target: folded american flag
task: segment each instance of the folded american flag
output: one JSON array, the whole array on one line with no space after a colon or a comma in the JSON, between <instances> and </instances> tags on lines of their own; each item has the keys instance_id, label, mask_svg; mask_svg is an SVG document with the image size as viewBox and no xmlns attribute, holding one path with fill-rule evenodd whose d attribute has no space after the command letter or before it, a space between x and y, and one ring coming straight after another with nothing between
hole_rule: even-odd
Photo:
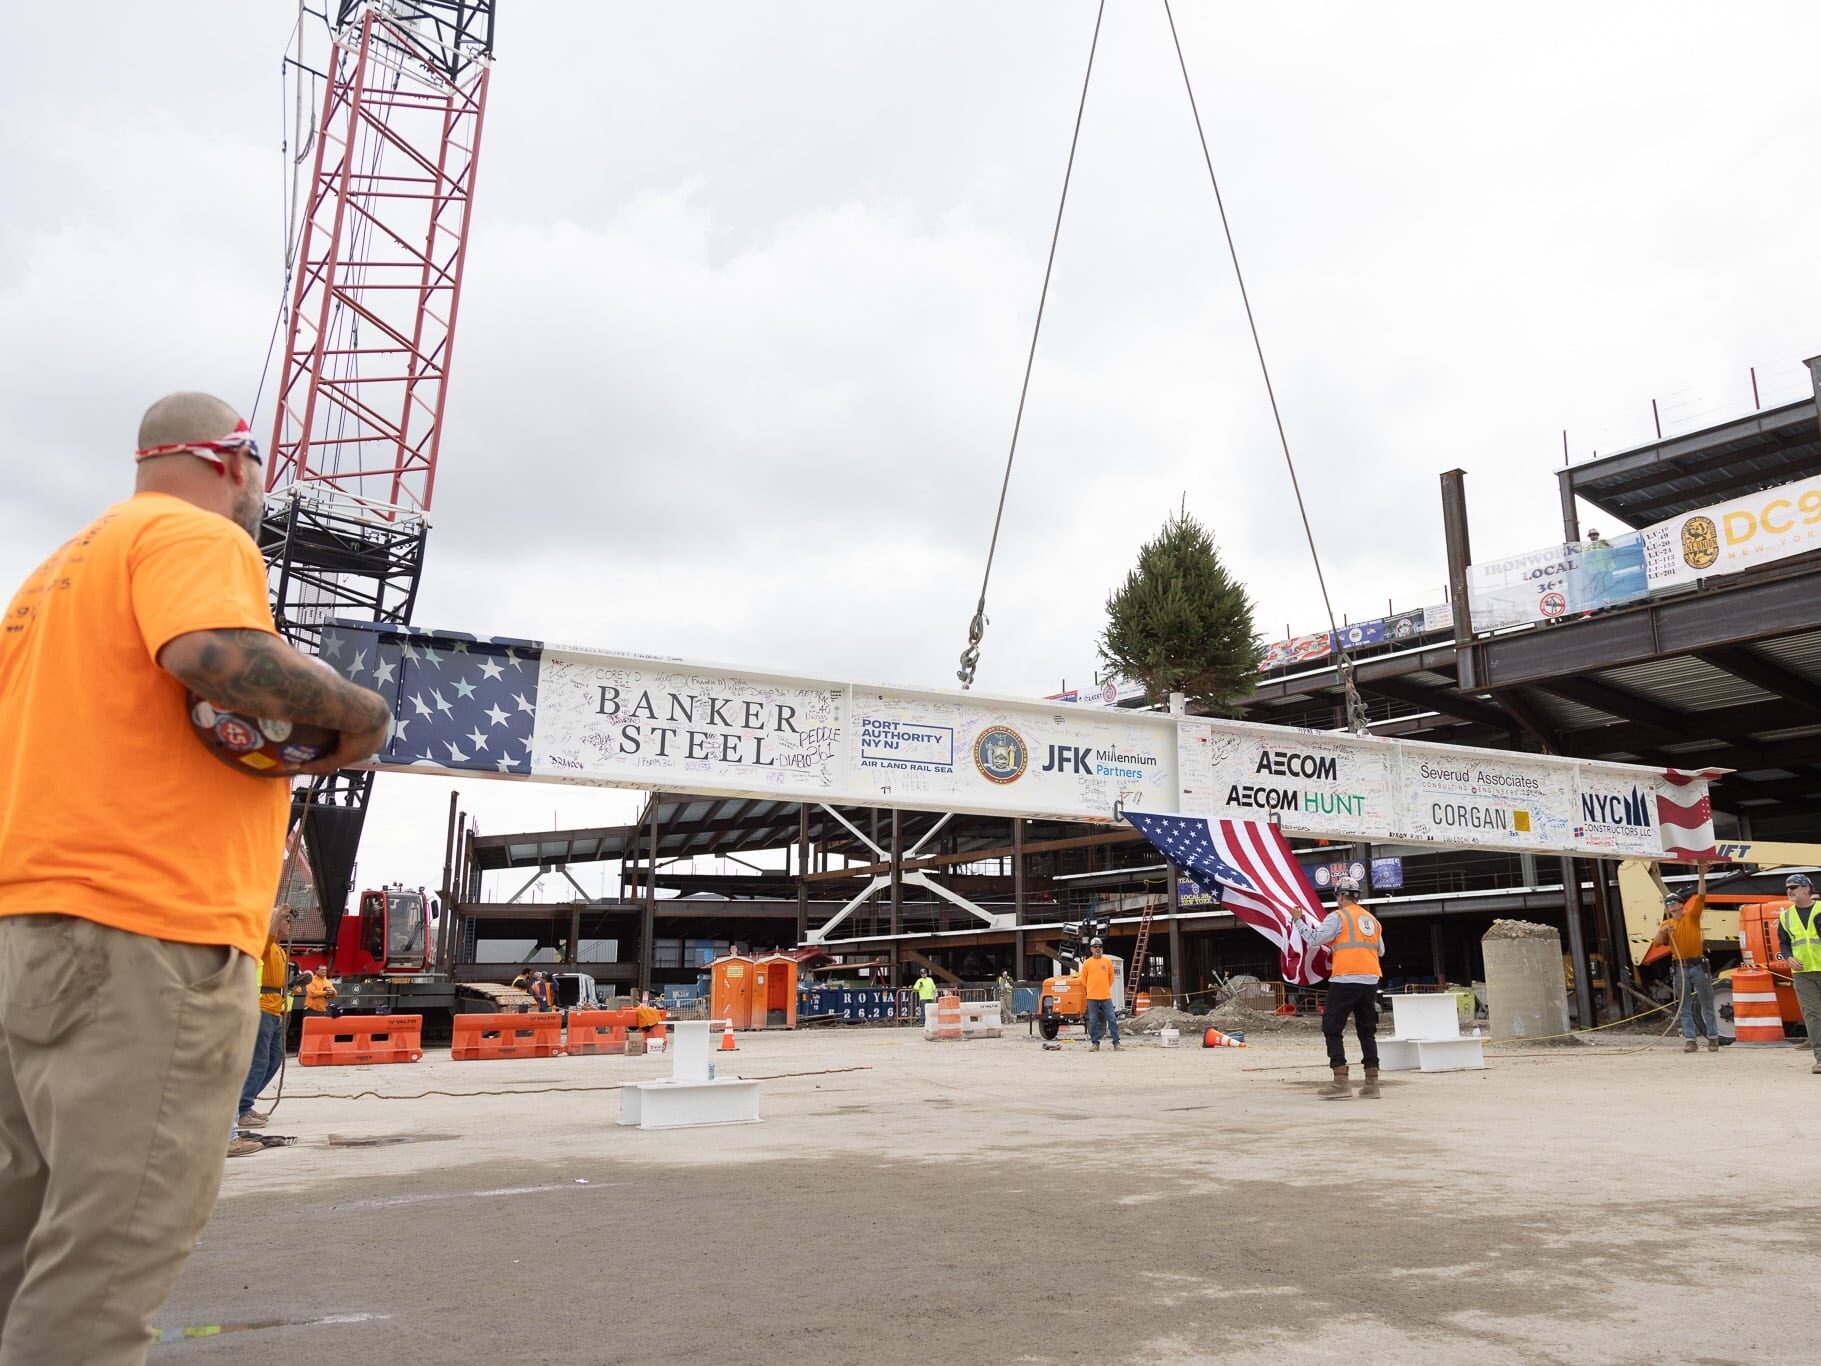
<instances>
[{"instance_id":1,"label":"folded american flag","mask_svg":"<svg viewBox=\"0 0 1821 1366\"><path fill-rule=\"evenodd\" d=\"M1325 914L1309 881L1276 827L1263 823L1127 811L1125 818L1181 871L1220 888L1220 905L1279 948L1283 980L1296 985L1311 985L1328 977L1330 953L1326 946L1312 948L1290 928L1297 919L1318 924Z\"/></svg>"}]
</instances>

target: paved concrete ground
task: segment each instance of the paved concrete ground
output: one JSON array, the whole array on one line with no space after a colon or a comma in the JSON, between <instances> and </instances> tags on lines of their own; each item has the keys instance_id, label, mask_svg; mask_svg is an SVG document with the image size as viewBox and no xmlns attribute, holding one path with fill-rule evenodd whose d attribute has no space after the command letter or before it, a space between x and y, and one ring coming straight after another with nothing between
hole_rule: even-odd
<instances>
[{"instance_id":1,"label":"paved concrete ground","mask_svg":"<svg viewBox=\"0 0 1821 1366\"><path fill-rule=\"evenodd\" d=\"M299 1135L298 1146L231 1162L219 1206L164 1315L155 1361L544 1362L1189 1362L1383 1360L1598 1363L1814 1361L1821 1352L1812 1288L1821 1278L1821 1185L1821 1081L1795 1049L1698 1054L1634 1039L1500 1056L1486 1072L1387 1078L1383 1100L1318 1103L1319 1041L1276 1038L1242 1050L1043 1051L1025 1037L939 1045L902 1030L859 1029L745 1037L721 1068L766 1078L761 1125L652 1134L615 1127L616 1083L668 1074L668 1058L597 1058L340 1069L291 1069L272 1131ZM585 1088L515 1096L331 1099L330 1095L536 1089Z\"/></svg>"}]
</instances>

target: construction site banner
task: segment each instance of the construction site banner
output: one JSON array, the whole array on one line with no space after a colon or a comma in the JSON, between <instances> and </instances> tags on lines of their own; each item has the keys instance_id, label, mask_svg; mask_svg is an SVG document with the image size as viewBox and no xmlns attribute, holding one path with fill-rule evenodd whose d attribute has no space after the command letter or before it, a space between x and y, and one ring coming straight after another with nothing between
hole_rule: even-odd
<instances>
[{"instance_id":1,"label":"construction site banner","mask_svg":"<svg viewBox=\"0 0 1821 1366\"><path fill-rule=\"evenodd\" d=\"M347 677L381 691L394 709L394 729L373 767L668 791L1102 822L1117 821L1125 808L1276 822L1292 832L1335 838L1662 858L1668 849L1713 842L1704 783L1642 768L983 694L874 686L396 626L336 623L324 633L323 658ZM1674 838L1663 836L1664 802L1673 806Z\"/></svg>"},{"instance_id":2,"label":"construction site banner","mask_svg":"<svg viewBox=\"0 0 1821 1366\"><path fill-rule=\"evenodd\" d=\"M1124 806L1171 810L1178 797L1175 722L1158 714L1051 701L860 685L495 638L338 623L325 634L323 657L346 675L385 694L394 706L395 731L375 765L621 787L1112 822Z\"/></svg>"},{"instance_id":3,"label":"construction site banner","mask_svg":"<svg viewBox=\"0 0 1821 1366\"><path fill-rule=\"evenodd\" d=\"M1702 579L1728 575L1821 547L1821 475L1678 515L1636 532L1555 545L1468 567L1473 630L1481 632L1603 610Z\"/></svg>"},{"instance_id":4,"label":"construction site banner","mask_svg":"<svg viewBox=\"0 0 1821 1366\"><path fill-rule=\"evenodd\" d=\"M1705 784L1641 767L1185 717L1181 723L1181 813L1216 818L1273 821L1290 833L1347 840L1377 840L1525 851L1656 858L1689 843L1690 807L1705 801Z\"/></svg>"},{"instance_id":5,"label":"construction site banner","mask_svg":"<svg viewBox=\"0 0 1821 1366\"><path fill-rule=\"evenodd\" d=\"M1764 490L1653 524L1641 533L1649 584L1653 590L1740 571L1821 547L1821 475Z\"/></svg>"}]
</instances>

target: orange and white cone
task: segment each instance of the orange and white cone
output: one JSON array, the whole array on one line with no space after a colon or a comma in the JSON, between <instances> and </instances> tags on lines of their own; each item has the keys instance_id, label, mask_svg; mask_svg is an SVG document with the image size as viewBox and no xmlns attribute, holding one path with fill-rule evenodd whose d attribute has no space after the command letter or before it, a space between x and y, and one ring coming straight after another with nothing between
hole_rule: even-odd
<instances>
[{"instance_id":1,"label":"orange and white cone","mask_svg":"<svg viewBox=\"0 0 1821 1366\"><path fill-rule=\"evenodd\" d=\"M737 1046L731 1021L724 1021L724 1028L720 1043L720 1051L736 1051Z\"/></svg>"},{"instance_id":2,"label":"orange and white cone","mask_svg":"<svg viewBox=\"0 0 1821 1366\"><path fill-rule=\"evenodd\" d=\"M1215 1028L1209 1026L1204 1035L1203 1044L1204 1048L1225 1047L1243 1048L1247 1045L1243 1041L1235 1039Z\"/></svg>"}]
</instances>

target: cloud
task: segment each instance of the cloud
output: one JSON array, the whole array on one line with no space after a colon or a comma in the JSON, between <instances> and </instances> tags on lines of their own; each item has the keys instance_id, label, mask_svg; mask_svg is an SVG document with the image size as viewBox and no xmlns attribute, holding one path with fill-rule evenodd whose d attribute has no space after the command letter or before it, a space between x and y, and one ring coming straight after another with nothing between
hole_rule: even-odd
<instances>
[{"instance_id":1,"label":"cloud","mask_svg":"<svg viewBox=\"0 0 1821 1366\"><path fill-rule=\"evenodd\" d=\"M980 584L1093 13L1091 3L514 8L502 22L419 622L893 683L949 683ZM1767 402L1806 391L1799 359L1820 349L1821 281L1807 266L1821 192L1807 177L1819 14L1808 4L1762 5L1750 25L1703 5L1542 6L1520 13L1412 4L1176 8L1336 613L1359 618L1429 600L1444 580L1436 474L1466 468L1475 546L1494 554L1554 539L1562 428L1576 456L1644 440L1657 395L1674 426L1745 410L1754 363ZM205 387L250 407L280 290L278 57L294 8L172 4L99 28L53 6L22 16L21 49L84 52L84 80L41 62L1 91L0 378L9 476L0 490L0 580L13 583L128 479L125 452L144 404L172 387ZM1159 6L1110 5L993 574L980 687L1024 694L1086 680L1105 596L1179 499L1209 523L1269 629L1315 629L1324 612ZM387 777L363 854L364 876L422 881L440 868L444 783ZM486 827L608 819L628 797L464 783Z\"/></svg>"}]
</instances>

